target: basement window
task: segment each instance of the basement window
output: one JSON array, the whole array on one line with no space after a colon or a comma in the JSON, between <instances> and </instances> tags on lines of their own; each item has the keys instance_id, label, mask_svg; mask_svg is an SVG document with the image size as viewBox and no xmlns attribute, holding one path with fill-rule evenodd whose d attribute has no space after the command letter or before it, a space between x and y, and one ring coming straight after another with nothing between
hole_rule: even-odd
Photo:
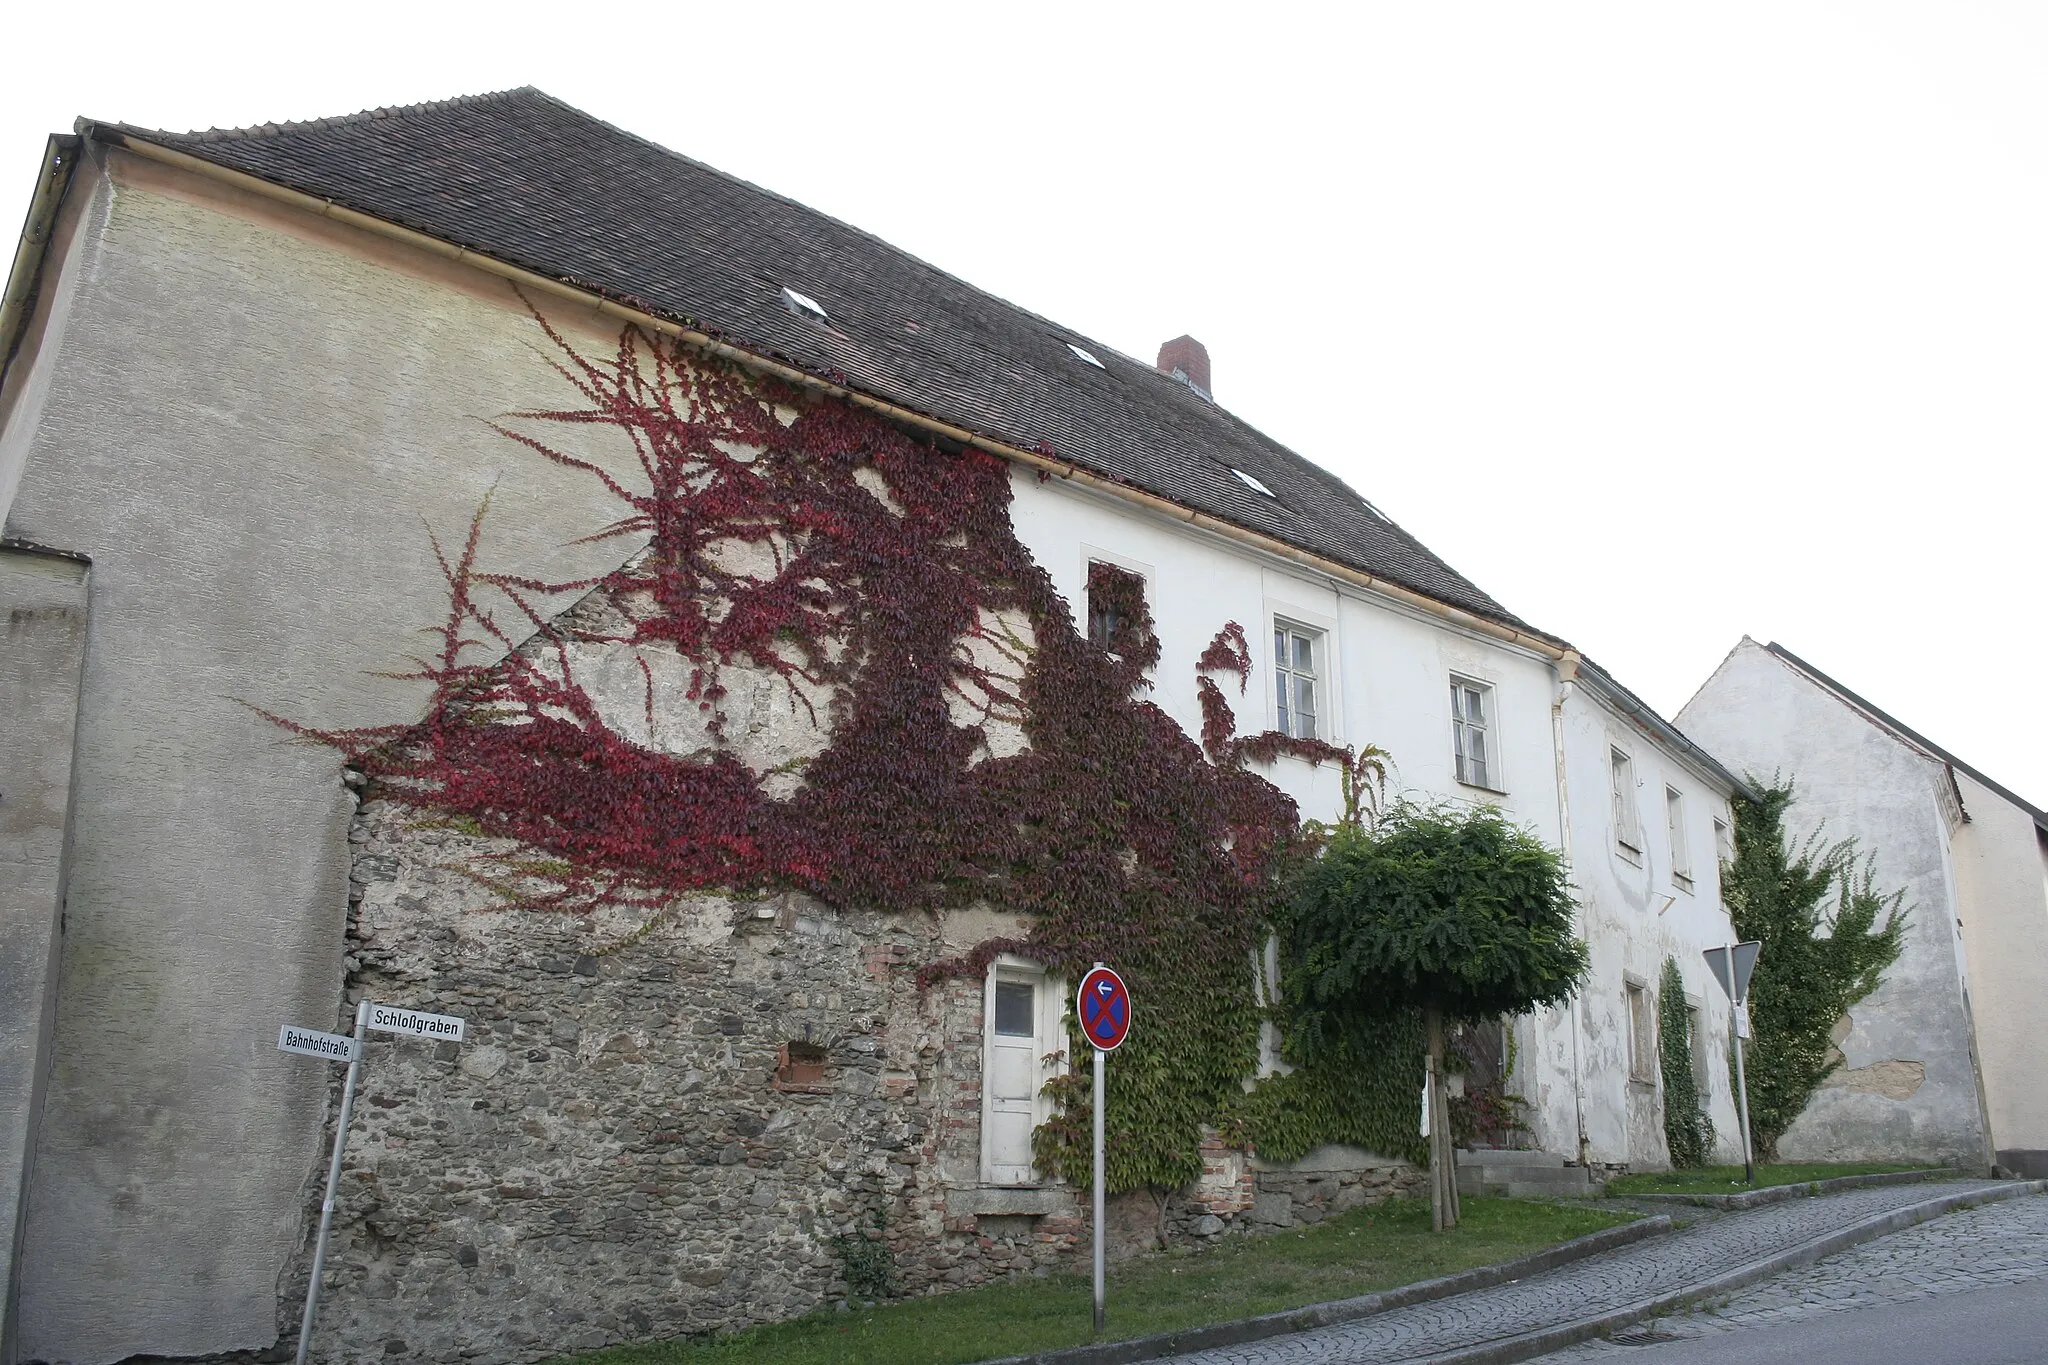
<instances>
[{"instance_id":1,"label":"basement window","mask_svg":"<svg viewBox=\"0 0 2048 1365\"><path fill-rule=\"evenodd\" d=\"M1252 490L1268 498L1277 498L1272 490L1261 481L1252 475L1235 467L1230 467L1230 472Z\"/></svg>"},{"instance_id":2,"label":"basement window","mask_svg":"<svg viewBox=\"0 0 2048 1365\"><path fill-rule=\"evenodd\" d=\"M1067 347L1074 356L1084 362L1099 369L1106 368L1098 358L1085 349L1072 343L1067 343Z\"/></svg>"},{"instance_id":3,"label":"basement window","mask_svg":"<svg viewBox=\"0 0 2048 1365\"><path fill-rule=\"evenodd\" d=\"M829 319L827 313L821 305L811 298L785 286L780 291L785 307L794 314L821 323L827 323Z\"/></svg>"}]
</instances>

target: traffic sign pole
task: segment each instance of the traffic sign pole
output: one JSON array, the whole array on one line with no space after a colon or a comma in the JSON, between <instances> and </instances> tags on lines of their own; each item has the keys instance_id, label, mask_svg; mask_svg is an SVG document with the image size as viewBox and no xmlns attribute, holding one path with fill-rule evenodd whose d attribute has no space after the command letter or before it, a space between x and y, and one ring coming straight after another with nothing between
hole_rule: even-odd
<instances>
[{"instance_id":1,"label":"traffic sign pole","mask_svg":"<svg viewBox=\"0 0 2048 1365\"><path fill-rule=\"evenodd\" d=\"M1101 1335L1105 1327L1105 1061L1107 1053L1120 1046L1128 1038L1132 1017L1132 1006L1127 987L1117 973L1098 961L1082 979L1076 995L1077 1018L1093 1050L1093 1318L1095 1334Z\"/></svg>"},{"instance_id":2,"label":"traffic sign pole","mask_svg":"<svg viewBox=\"0 0 2048 1365\"><path fill-rule=\"evenodd\" d=\"M1754 1186L1757 1181L1752 1150L1751 1125L1744 1064L1744 1050L1737 1015L1745 1006L1738 1001L1731 1009L1731 1032L1733 1036L1738 1100L1739 1099L1746 1184Z\"/></svg>"},{"instance_id":3,"label":"traffic sign pole","mask_svg":"<svg viewBox=\"0 0 2048 1365\"><path fill-rule=\"evenodd\" d=\"M360 1071L371 1002L366 998L358 1003L354 1032L354 1054L347 1069L333 1148L315 1245L308 1291L303 1311L295 1361L295 1365L307 1365L310 1344L322 1279L325 1252L331 1224L356 1085Z\"/></svg>"},{"instance_id":4,"label":"traffic sign pole","mask_svg":"<svg viewBox=\"0 0 2048 1365\"><path fill-rule=\"evenodd\" d=\"M1104 1237L1105 1206L1104 1139L1104 1085L1106 1052L1097 1046L1093 1051L1093 1323L1095 1335L1100 1336L1105 1329L1105 1260Z\"/></svg>"},{"instance_id":5,"label":"traffic sign pole","mask_svg":"<svg viewBox=\"0 0 2048 1365\"><path fill-rule=\"evenodd\" d=\"M1741 1023L1746 1011L1747 990L1762 946L1761 941L1752 940L1703 951L1710 970L1731 1000L1730 1028L1735 1060L1737 1098L1741 1123L1746 1184L1754 1186L1756 1179Z\"/></svg>"}]
</instances>

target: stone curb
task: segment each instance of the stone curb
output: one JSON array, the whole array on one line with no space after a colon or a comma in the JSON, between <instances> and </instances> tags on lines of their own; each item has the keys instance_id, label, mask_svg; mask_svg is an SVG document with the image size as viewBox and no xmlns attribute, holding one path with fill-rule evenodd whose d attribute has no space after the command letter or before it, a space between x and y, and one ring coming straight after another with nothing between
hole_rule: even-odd
<instances>
[{"instance_id":1,"label":"stone curb","mask_svg":"<svg viewBox=\"0 0 2048 1365\"><path fill-rule=\"evenodd\" d=\"M1371 1294L1180 1331L990 1360L983 1365L1122 1365L1209 1348L1232 1345L1354 1321L1389 1310L1506 1283L1670 1231L1674 1225L1670 1216L1658 1215L1587 1235L1511 1260Z\"/></svg>"},{"instance_id":2,"label":"stone curb","mask_svg":"<svg viewBox=\"0 0 2048 1365\"><path fill-rule=\"evenodd\" d=\"M1810 1197L1865 1187L1915 1183L1938 1179L1955 1179L1959 1173L1953 1168L1929 1168L1920 1170L1853 1175L1817 1181L1774 1186L1727 1195L1670 1193L1613 1194L1609 1197L1623 1200L1686 1204L1728 1211L1746 1210L1798 1198Z\"/></svg>"},{"instance_id":3,"label":"stone curb","mask_svg":"<svg viewBox=\"0 0 2048 1365\"><path fill-rule=\"evenodd\" d=\"M1730 1293L1787 1270L1801 1268L1857 1244L1960 1209L2048 1192L2048 1180L2004 1184L1924 1201L1873 1216L1695 1284L1587 1318L1446 1353L1412 1358L1412 1365L1510 1365L1572 1346L1627 1326Z\"/></svg>"}]
</instances>

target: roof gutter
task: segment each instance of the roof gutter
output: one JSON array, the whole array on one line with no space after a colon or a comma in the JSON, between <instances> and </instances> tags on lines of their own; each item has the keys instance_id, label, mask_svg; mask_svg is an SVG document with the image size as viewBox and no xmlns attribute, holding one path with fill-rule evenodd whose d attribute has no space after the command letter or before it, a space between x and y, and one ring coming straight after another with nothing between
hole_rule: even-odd
<instances>
[{"instance_id":1,"label":"roof gutter","mask_svg":"<svg viewBox=\"0 0 2048 1365\"><path fill-rule=\"evenodd\" d=\"M43 162L0 304L0 386L4 383L25 334L39 294L44 259L83 139L74 135L57 134L49 137Z\"/></svg>"},{"instance_id":2,"label":"roof gutter","mask_svg":"<svg viewBox=\"0 0 2048 1365\"><path fill-rule=\"evenodd\" d=\"M524 289L589 307L595 314L662 334L749 368L865 407L895 421L1052 475L1310 569L1319 574L1380 595L1468 631L1520 647L1553 661L1577 660L1577 652L1562 641L1493 621L1398 584L1079 467L1070 461L1016 447L833 382L644 311L619 304L583 286L552 278L354 209L151 142L107 125L80 123L80 133L143 157L499 276Z\"/></svg>"},{"instance_id":3,"label":"roof gutter","mask_svg":"<svg viewBox=\"0 0 2048 1365\"><path fill-rule=\"evenodd\" d=\"M1751 801L1761 799L1755 789L1746 781L1736 775L1673 724L1643 703L1592 662L1581 659L1578 664L1579 680L1591 684L1607 702L1635 723L1671 746L1703 772L1727 784L1733 793Z\"/></svg>"}]
</instances>

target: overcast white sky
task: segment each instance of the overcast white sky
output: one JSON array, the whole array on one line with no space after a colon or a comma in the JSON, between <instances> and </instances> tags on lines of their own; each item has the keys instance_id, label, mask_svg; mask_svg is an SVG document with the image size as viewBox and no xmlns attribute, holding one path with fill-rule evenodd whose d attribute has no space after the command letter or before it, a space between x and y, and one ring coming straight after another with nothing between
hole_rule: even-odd
<instances>
[{"instance_id":1,"label":"overcast white sky","mask_svg":"<svg viewBox=\"0 0 2048 1365\"><path fill-rule=\"evenodd\" d=\"M302 119L532 83L616 124L855 223L964 278L1140 358L1185 330L1211 349L1218 400L1352 484L1520 616L1571 640L1671 715L1743 633L1779 641L2034 802L2048 802L2048 728L2040 724L2048 302L2048 6L1967 3L1555 4L1169 5L608 4L131 6L111 0L84 10L37 5L8 22L9 74L0 85L0 221L21 221L44 137L82 115L176 129Z\"/></svg>"}]
</instances>

